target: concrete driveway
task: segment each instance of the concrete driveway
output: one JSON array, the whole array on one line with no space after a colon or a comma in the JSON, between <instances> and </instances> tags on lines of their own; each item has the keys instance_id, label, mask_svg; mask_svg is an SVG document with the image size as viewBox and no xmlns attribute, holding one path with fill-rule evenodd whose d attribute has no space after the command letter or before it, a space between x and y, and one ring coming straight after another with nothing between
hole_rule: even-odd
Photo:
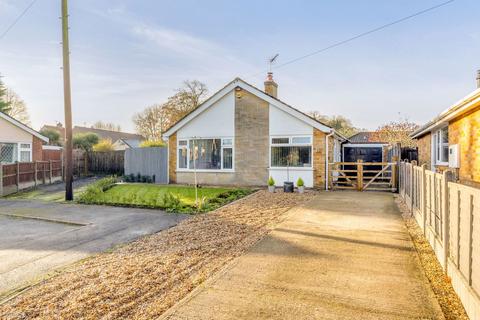
<instances>
[{"instance_id":1,"label":"concrete driveway","mask_svg":"<svg viewBox=\"0 0 480 320\"><path fill-rule=\"evenodd\" d=\"M152 210L98 206L90 206L34 201L0 200L0 296L19 290L53 270L81 259L95 253L103 251L115 245L127 242L139 237L172 227L188 216L182 215L168 214L158 210Z\"/></svg>"},{"instance_id":2,"label":"concrete driveway","mask_svg":"<svg viewBox=\"0 0 480 320\"><path fill-rule=\"evenodd\" d=\"M199 287L183 300L164 314L162 319L443 319L442 312L419 263L418 257L392 195L387 193L325 192L303 207L293 209L288 219L244 255L237 259L216 276Z\"/></svg>"}]
</instances>

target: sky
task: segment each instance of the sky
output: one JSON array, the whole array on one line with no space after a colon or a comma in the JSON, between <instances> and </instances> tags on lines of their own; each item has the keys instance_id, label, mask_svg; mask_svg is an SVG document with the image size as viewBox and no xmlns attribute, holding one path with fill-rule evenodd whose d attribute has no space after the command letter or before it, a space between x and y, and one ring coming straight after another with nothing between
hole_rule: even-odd
<instances>
[{"instance_id":1,"label":"sky","mask_svg":"<svg viewBox=\"0 0 480 320\"><path fill-rule=\"evenodd\" d=\"M445 0L369 0L303 1L271 0L265 1L177 0L165 1L143 0L69 0L73 120L76 125L90 125L99 120L118 124L126 131L134 131L132 116L150 105L165 102L185 80L201 80L213 93L238 76L262 89L268 67L267 58L279 52L278 66L285 62L443 2ZM388 122L406 118L421 125L475 89L475 75L480 66L480 0L457 0L443 7L399 24L289 65L273 69L280 99L303 111L317 111L322 114L347 116L359 128L373 129ZM0 72L3 81L24 99L30 113L33 127L38 129L44 124L63 122L63 83L62 74L60 0L37 0L28 12L0 41ZM0 0L0 35L32 1L30 0Z\"/></svg>"}]
</instances>

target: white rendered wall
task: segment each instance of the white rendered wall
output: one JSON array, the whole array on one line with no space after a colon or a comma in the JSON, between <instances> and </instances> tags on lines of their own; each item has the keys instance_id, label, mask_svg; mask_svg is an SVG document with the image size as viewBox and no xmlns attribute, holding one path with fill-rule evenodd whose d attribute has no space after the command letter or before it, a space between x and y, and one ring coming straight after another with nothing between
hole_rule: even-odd
<instances>
[{"instance_id":1,"label":"white rendered wall","mask_svg":"<svg viewBox=\"0 0 480 320\"><path fill-rule=\"evenodd\" d=\"M231 91L210 107L189 122L189 123L177 131L177 139L195 137L234 137L235 127L234 128L235 105L234 91Z\"/></svg>"},{"instance_id":2,"label":"white rendered wall","mask_svg":"<svg viewBox=\"0 0 480 320\"><path fill-rule=\"evenodd\" d=\"M287 170L283 168L270 168L269 171L270 176L274 179L276 186L282 186L285 181L293 182L296 187L297 185L297 180L301 177L304 182L305 187L309 188L313 187L313 169L309 168L308 169L304 168L289 168L287 176Z\"/></svg>"},{"instance_id":3,"label":"white rendered wall","mask_svg":"<svg viewBox=\"0 0 480 320\"><path fill-rule=\"evenodd\" d=\"M26 143L32 143L33 139L31 134L23 130L12 124L4 119L0 118L0 142L4 142L19 143L19 142Z\"/></svg>"},{"instance_id":4,"label":"white rendered wall","mask_svg":"<svg viewBox=\"0 0 480 320\"><path fill-rule=\"evenodd\" d=\"M269 130L271 136L290 135L313 135L313 127L306 123L277 108L273 105L269 105Z\"/></svg>"}]
</instances>

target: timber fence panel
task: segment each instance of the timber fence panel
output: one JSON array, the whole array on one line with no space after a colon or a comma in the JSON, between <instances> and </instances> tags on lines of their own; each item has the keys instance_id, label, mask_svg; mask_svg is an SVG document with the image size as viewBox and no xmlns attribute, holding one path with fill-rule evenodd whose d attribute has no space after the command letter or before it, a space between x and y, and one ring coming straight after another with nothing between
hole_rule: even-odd
<instances>
[{"instance_id":1,"label":"timber fence panel","mask_svg":"<svg viewBox=\"0 0 480 320\"><path fill-rule=\"evenodd\" d=\"M417 166L411 171L408 163L401 163L399 172L400 190L399 194L406 204L412 203L412 212L418 224L422 228L440 263L452 281L452 285L460 298L468 314L471 319L480 319L480 189L456 183L450 182L451 177L448 173L442 174L436 173ZM410 176L412 181L410 186L408 185Z\"/></svg>"},{"instance_id":2,"label":"timber fence panel","mask_svg":"<svg viewBox=\"0 0 480 320\"><path fill-rule=\"evenodd\" d=\"M131 174L136 175L138 174L152 177L155 176L155 183L162 184L168 184L168 149L165 147L154 147L152 148L139 148L127 149L125 153L125 175L129 175Z\"/></svg>"},{"instance_id":3,"label":"timber fence panel","mask_svg":"<svg viewBox=\"0 0 480 320\"><path fill-rule=\"evenodd\" d=\"M123 175L124 171L124 157L125 151L121 150L119 151L97 152L88 152L86 156L87 158L87 168L88 172L92 173L101 174L110 174Z\"/></svg>"}]
</instances>

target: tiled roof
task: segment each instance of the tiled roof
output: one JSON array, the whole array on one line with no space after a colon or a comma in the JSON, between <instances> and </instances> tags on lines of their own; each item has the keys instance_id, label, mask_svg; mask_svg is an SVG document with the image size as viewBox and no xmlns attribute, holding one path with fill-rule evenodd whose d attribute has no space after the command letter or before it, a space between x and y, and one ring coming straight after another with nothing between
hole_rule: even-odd
<instances>
[{"instance_id":1,"label":"tiled roof","mask_svg":"<svg viewBox=\"0 0 480 320\"><path fill-rule=\"evenodd\" d=\"M376 139L375 138L374 132L360 132L348 138L348 140L352 143L384 143Z\"/></svg>"},{"instance_id":2,"label":"tiled roof","mask_svg":"<svg viewBox=\"0 0 480 320\"><path fill-rule=\"evenodd\" d=\"M81 133L94 133L98 135L100 139L109 139L114 142L120 139L133 140L146 140L143 136L137 134L124 132L113 131L100 129L96 129L87 127L76 126L72 128L73 135ZM42 129L54 130L60 133L62 141L64 138L65 128L56 126L48 125L44 125Z\"/></svg>"}]
</instances>

